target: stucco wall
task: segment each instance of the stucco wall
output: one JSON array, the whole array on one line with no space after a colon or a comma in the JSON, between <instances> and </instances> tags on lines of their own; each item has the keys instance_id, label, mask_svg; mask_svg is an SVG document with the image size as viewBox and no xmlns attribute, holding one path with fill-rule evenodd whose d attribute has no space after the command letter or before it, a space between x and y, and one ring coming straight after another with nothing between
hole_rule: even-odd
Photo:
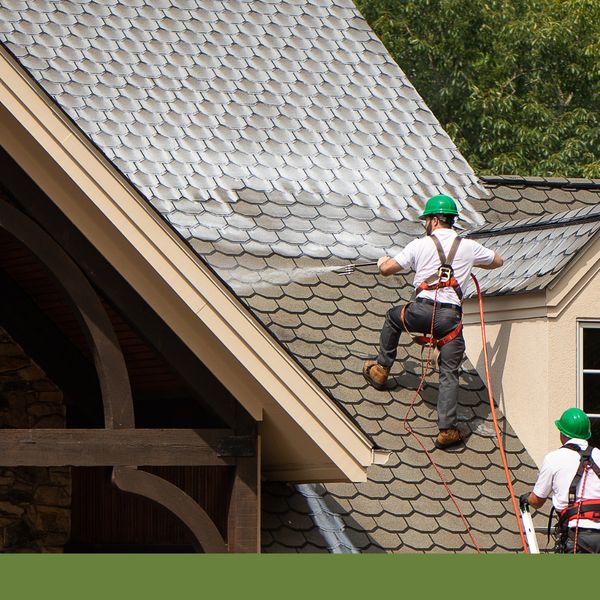
<instances>
[{"instance_id":1,"label":"stucco wall","mask_svg":"<svg viewBox=\"0 0 600 600\"><path fill-rule=\"evenodd\" d=\"M544 426L548 419L549 377L548 368L548 355L549 325L547 319L542 318L512 320L485 323L488 343L488 353L491 365L492 390L499 407L504 414L535 462L539 465L548 447L548 428ZM467 348L467 355L485 382L485 375L480 324L465 324L464 332Z\"/></svg>"},{"instance_id":2,"label":"stucco wall","mask_svg":"<svg viewBox=\"0 0 600 600\"><path fill-rule=\"evenodd\" d=\"M597 274L580 290L573 297L565 306L558 318L551 320L552 325L549 330L549 344L550 384L549 420L548 427L551 431L552 447L559 444L553 422L567 408L576 404L577 392L577 320L600 320L600 278Z\"/></svg>"},{"instance_id":3,"label":"stucco wall","mask_svg":"<svg viewBox=\"0 0 600 600\"><path fill-rule=\"evenodd\" d=\"M569 272L565 273L555 287L546 290L546 296L498 297L490 300L491 311L486 313L487 334L492 373L492 386L499 405L535 462L540 465L545 454L560 444L554 422L566 408L577 405L577 320L600 320L600 280L597 247L591 246ZM465 337L467 344L467 355L483 379L484 373L479 321L474 322L475 300L468 300L465 305ZM541 312L550 316L539 316Z\"/></svg>"}]
</instances>

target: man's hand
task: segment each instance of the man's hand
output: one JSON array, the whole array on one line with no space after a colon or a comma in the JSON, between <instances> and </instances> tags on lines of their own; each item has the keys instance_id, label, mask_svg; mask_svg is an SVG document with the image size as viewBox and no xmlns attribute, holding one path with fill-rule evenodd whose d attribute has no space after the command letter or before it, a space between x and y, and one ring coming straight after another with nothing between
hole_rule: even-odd
<instances>
[{"instance_id":1,"label":"man's hand","mask_svg":"<svg viewBox=\"0 0 600 600\"><path fill-rule=\"evenodd\" d=\"M521 511L525 511L529 506L529 494L530 493L526 492L519 497L519 504Z\"/></svg>"},{"instance_id":2,"label":"man's hand","mask_svg":"<svg viewBox=\"0 0 600 600\"><path fill-rule=\"evenodd\" d=\"M523 510L528 507L532 507L538 509L542 507L546 503L546 498L541 498L532 492L522 494L519 498L520 507L522 511Z\"/></svg>"},{"instance_id":3,"label":"man's hand","mask_svg":"<svg viewBox=\"0 0 600 600\"><path fill-rule=\"evenodd\" d=\"M385 262L391 257L388 256L383 256L378 259L377 264L378 269L381 269L381 265Z\"/></svg>"}]
</instances>

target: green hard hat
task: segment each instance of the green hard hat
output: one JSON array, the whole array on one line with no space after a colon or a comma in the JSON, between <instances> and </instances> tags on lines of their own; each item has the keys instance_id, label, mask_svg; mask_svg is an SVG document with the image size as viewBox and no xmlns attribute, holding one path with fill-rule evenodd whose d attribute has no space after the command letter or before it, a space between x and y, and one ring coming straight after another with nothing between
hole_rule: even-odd
<instances>
[{"instance_id":1,"label":"green hard hat","mask_svg":"<svg viewBox=\"0 0 600 600\"><path fill-rule=\"evenodd\" d=\"M586 413L575 407L565 410L560 419L555 421L555 425L562 434L570 438L588 439L591 437L590 420Z\"/></svg>"},{"instance_id":2,"label":"green hard hat","mask_svg":"<svg viewBox=\"0 0 600 600\"><path fill-rule=\"evenodd\" d=\"M449 215L458 216L458 210L455 201L449 195L437 195L430 198L429 199L426 204L423 213L419 216L422 219L430 215Z\"/></svg>"}]
</instances>

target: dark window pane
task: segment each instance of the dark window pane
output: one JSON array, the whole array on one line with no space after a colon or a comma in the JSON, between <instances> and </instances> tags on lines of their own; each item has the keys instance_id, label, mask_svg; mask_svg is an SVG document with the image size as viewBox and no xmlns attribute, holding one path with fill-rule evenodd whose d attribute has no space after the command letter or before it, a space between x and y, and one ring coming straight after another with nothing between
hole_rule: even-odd
<instances>
[{"instance_id":1,"label":"dark window pane","mask_svg":"<svg viewBox=\"0 0 600 600\"><path fill-rule=\"evenodd\" d=\"M585 328L583 331L583 361L584 369L600 369L600 328Z\"/></svg>"},{"instance_id":2,"label":"dark window pane","mask_svg":"<svg viewBox=\"0 0 600 600\"><path fill-rule=\"evenodd\" d=\"M592 436L589 441L591 445L596 447L600 447L600 419L591 418L591 428Z\"/></svg>"},{"instance_id":3,"label":"dark window pane","mask_svg":"<svg viewBox=\"0 0 600 600\"><path fill-rule=\"evenodd\" d=\"M600 374L584 374L583 387L583 410L587 413L591 413L600 414Z\"/></svg>"}]
</instances>

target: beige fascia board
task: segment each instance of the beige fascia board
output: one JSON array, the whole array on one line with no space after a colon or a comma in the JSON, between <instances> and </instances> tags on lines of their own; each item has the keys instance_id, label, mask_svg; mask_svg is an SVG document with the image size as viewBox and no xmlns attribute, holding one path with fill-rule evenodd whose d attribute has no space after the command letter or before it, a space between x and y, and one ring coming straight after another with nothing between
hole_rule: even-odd
<instances>
[{"instance_id":1,"label":"beige fascia board","mask_svg":"<svg viewBox=\"0 0 600 600\"><path fill-rule=\"evenodd\" d=\"M547 317L546 295L544 291L510 295L484 297L484 316L487 323L495 322L523 320ZM468 299L463 302L463 324L468 325L480 324L479 303L477 297Z\"/></svg>"},{"instance_id":2,"label":"beige fascia board","mask_svg":"<svg viewBox=\"0 0 600 600\"><path fill-rule=\"evenodd\" d=\"M273 468L267 467L263 469L264 478L270 481L280 481L290 483L304 483L325 482L329 483L342 482L347 482L347 479L342 478L339 470L334 468L330 465L313 464L311 465L278 465ZM362 478L353 480L354 483L366 482L367 478L366 473Z\"/></svg>"},{"instance_id":3,"label":"beige fascia board","mask_svg":"<svg viewBox=\"0 0 600 600\"><path fill-rule=\"evenodd\" d=\"M340 478L340 471L328 465L314 465L300 466L296 465L282 466L278 466L274 468L263 467L263 475L266 480L290 483L306 483L325 482L330 483L343 482L347 482L347 479ZM366 475L359 479L354 479L353 482L357 483L367 481Z\"/></svg>"},{"instance_id":4,"label":"beige fascia board","mask_svg":"<svg viewBox=\"0 0 600 600\"><path fill-rule=\"evenodd\" d=\"M561 272L559 276L547 287L547 295L548 313L551 318L557 318L600 271L600 232L595 234L587 244Z\"/></svg>"},{"instance_id":5,"label":"beige fascia board","mask_svg":"<svg viewBox=\"0 0 600 600\"><path fill-rule=\"evenodd\" d=\"M337 481L341 482L346 480L340 478L340 474L339 470L332 469L330 465L321 464L303 465L304 466L282 464L274 467L265 469L264 472L267 478L274 481L283 481L297 483L309 483L319 481L335 482ZM375 449L373 459L373 465L385 465L391 455L390 451ZM361 481L367 481L366 473Z\"/></svg>"},{"instance_id":6,"label":"beige fascia board","mask_svg":"<svg viewBox=\"0 0 600 600\"><path fill-rule=\"evenodd\" d=\"M161 217L135 192L114 167L50 100L28 76L4 48L0 48L0 103L91 202L96 212L123 237L116 243L127 252L136 253L150 271L172 290L187 310L197 317L225 347L231 349L242 365L260 383L272 401L280 404L289 415L351 480L362 480L366 468L375 462L375 453L370 441L247 311L214 274L198 258ZM132 280L107 245L111 236L79 208L69 194L55 194L49 196L99 250L111 258L111 262L127 279ZM167 322L194 352L202 356L187 328L193 329L199 324L189 321L185 328L185 315L177 323ZM260 410L254 398L238 389L233 395L259 420ZM151 296L146 299L156 309ZM230 382L222 381L229 388Z\"/></svg>"}]
</instances>

